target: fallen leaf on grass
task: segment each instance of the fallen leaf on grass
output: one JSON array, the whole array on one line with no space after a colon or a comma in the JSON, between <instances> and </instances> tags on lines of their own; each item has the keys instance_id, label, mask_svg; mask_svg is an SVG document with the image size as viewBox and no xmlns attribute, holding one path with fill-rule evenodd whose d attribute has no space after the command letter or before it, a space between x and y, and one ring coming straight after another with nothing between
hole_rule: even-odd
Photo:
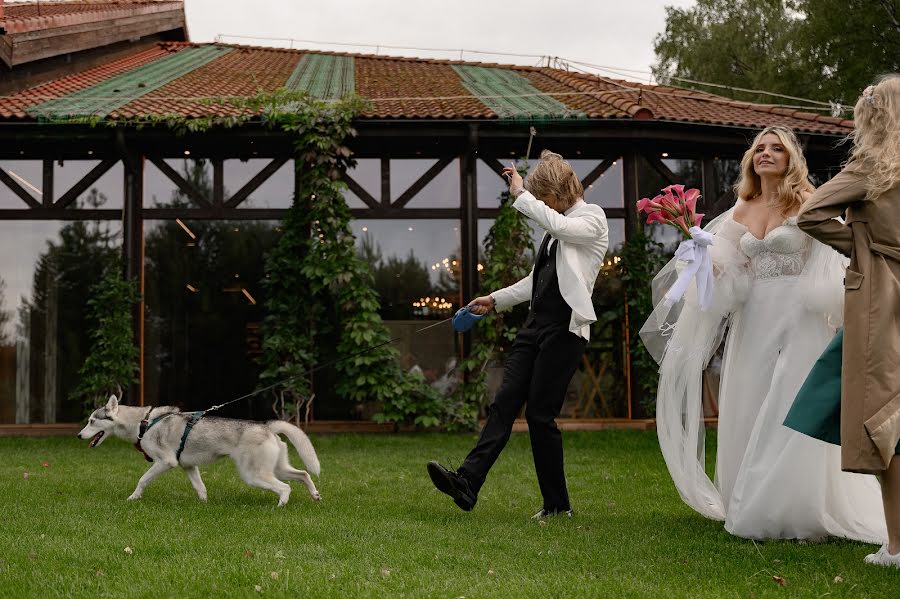
<instances>
[{"instance_id":1,"label":"fallen leaf on grass","mask_svg":"<svg viewBox=\"0 0 900 599\"><path fill-rule=\"evenodd\" d=\"M262 591L262 587L259 585L255 585L254 589L256 590L254 591L261 593Z\"/></svg>"},{"instance_id":2,"label":"fallen leaf on grass","mask_svg":"<svg viewBox=\"0 0 900 599\"><path fill-rule=\"evenodd\" d=\"M278 572L273 571L270 573L270 577L274 580L276 580L280 577L279 576Z\"/></svg>"},{"instance_id":3,"label":"fallen leaf on grass","mask_svg":"<svg viewBox=\"0 0 900 599\"><path fill-rule=\"evenodd\" d=\"M247 549L244 553L244 557L247 558L252 558L254 555L252 551L248 550Z\"/></svg>"},{"instance_id":4,"label":"fallen leaf on grass","mask_svg":"<svg viewBox=\"0 0 900 599\"><path fill-rule=\"evenodd\" d=\"M835 577L833 580L834 583L842 583L844 580L840 575L836 576Z\"/></svg>"},{"instance_id":5,"label":"fallen leaf on grass","mask_svg":"<svg viewBox=\"0 0 900 599\"><path fill-rule=\"evenodd\" d=\"M489 576L493 576L495 575L495 571L491 569L489 569L487 573Z\"/></svg>"},{"instance_id":6,"label":"fallen leaf on grass","mask_svg":"<svg viewBox=\"0 0 900 599\"><path fill-rule=\"evenodd\" d=\"M131 547L125 547L124 549L124 553L131 555L133 554L133 551Z\"/></svg>"},{"instance_id":7,"label":"fallen leaf on grass","mask_svg":"<svg viewBox=\"0 0 900 599\"><path fill-rule=\"evenodd\" d=\"M381 571L382 576L386 576L385 577L389 576L391 572L390 569L384 568L382 568Z\"/></svg>"},{"instance_id":8,"label":"fallen leaf on grass","mask_svg":"<svg viewBox=\"0 0 900 599\"><path fill-rule=\"evenodd\" d=\"M278 559L285 559L285 555L283 551L279 550L275 553L275 557Z\"/></svg>"},{"instance_id":9,"label":"fallen leaf on grass","mask_svg":"<svg viewBox=\"0 0 900 599\"><path fill-rule=\"evenodd\" d=\"M26 471L24 472L23 473L23 477L25 480L29 479L30 474Z\"/></svg>"},{"instance_id":10,"label":"fallen leaf on grass","mask_svg":"<svg viewBox=\"0 0 900 599\"><path fill-rule=\"evenodd\" d=\"M41 466L45 468L48 468L52 465L47 461L46 460L41 462Z\"/></svg>"},{"instance_id":11,"label":"fallen leaf on grass","mask_svg":"<svg viewBox=\"0 0 900 599\"><path fill-rule=\"evenodd\" d=\"M787 585L787 582L783 577L775 575L777 576L773 576L773 579L779 586L784 587Z\"/></svg>"},{"instance_id":12,"label":"fallen leaf on grass","mask_svg":"<svg viewBox=\"0 0 900 599\"><path fill-rule=\"evenodd\" d=\"M99 569L95 572L95 576L98 577L103 577L105 576L105 572L101 569Z\"/></svg>"}]
</instances>

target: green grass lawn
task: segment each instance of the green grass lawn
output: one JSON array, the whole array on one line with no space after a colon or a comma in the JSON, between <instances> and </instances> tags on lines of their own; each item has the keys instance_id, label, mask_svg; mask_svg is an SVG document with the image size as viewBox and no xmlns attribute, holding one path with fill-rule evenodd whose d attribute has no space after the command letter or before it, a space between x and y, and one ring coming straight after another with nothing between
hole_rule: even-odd
<instances>
[{"instance_id":1,"label":"green grass lawn","mask_svg":"<svg viewBox=\"0 0 900 599\"><path fill-rule=\"evenodd\" d=\"M297 482L289 504L276 510L276 495L244 485L227 459L202 470L210 501L201 504L181 470L170 471L149 486L140 502L125 501L146 466L141 455L122 441L110 440L93 450L77 439L0 438L0 596L34 596L281 596L576 597L643 596L651 597L900 596L900 571L865 566L862 559L873 547L839 540L817 545L792 542L755 543L731 537L719 523L706 520L682 504L670 482L652 432L609 431L594 433L564 433L570 491L576 516L539 525L528 520L541 504L526 435L515 434L486 483L474 512L463 513L432 487L425 471L426 460L437 459L456 466L474 442L474 435L341 435L313 437L324 470L317 483L324 500L315 505Z\"/></svg>"}]
</instances>

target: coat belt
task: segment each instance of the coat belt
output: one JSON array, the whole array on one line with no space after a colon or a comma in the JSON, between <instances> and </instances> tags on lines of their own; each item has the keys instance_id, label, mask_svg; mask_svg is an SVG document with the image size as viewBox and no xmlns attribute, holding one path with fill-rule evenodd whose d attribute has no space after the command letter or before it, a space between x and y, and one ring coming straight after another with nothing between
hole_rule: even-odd
<instances>
[{"instance_id":1,"label":"coat belt","mask_svg":"<svg viewBox=\"0 0 900 599\"><path fill-rule=\"evenodd\" d=\"M870 251L894 260L900 262L900 248L872 242L869 246Z\"/></svg>"}]
</instances>

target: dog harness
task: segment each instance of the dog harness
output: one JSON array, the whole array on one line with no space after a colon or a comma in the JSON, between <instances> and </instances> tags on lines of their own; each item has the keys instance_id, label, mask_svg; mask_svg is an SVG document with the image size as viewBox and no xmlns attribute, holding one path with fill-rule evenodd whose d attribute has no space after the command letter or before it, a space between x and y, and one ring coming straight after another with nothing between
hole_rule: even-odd
<instances>
[{"instance_id":1,"label":"dog harness","mask_svg":"<svg viewBox=\"0 0 900 599\"><path fill-rule=\"evenodd\" d=\"M155 408L151 407L146 414L144 418L140 421L139 434L137 440L134 445L138 451L140 451L148 462L152 462L154 461L143 449L141 445L141 440L148 430L162 419L172 414L172 412L168 412L155 418L151 422L149 419L151 413Z\"/></svg>"},{"instance_id":2,"label":"dog harness","mask_svg":"<svg viewBox=\"0 0 900 599\"><path fill-rule=\"evenodd\" d=\"M176 414L178 412L168 412L158 416L152 420L149 419L150 415L155 407L151 407L140 422L139 433L138 438L134 445L138 451L140 451L149 463L154 461L143 449L141 445L141 440L149 430L151 428L160 421L169 416ZM187 422L176 455L176 460L180 462L180 457L184 449L189 434L194 425L205 415L206 411L198 411L200 412L181 413L190 417Z\"/></svg>"},{"instance_id":3,"label":"dog harness","mask_svg":"<svg viewBox=\"0 0 900 599\"><path fill-rule=\"evenodd\" d=\"M189 434L194 425L205 415L206 411L190 412L190 417L185 426L185 429L183 433L179 447L176 453L176 460L180 462L180 457L183 451Z\"/></svg>"}]
</instances>

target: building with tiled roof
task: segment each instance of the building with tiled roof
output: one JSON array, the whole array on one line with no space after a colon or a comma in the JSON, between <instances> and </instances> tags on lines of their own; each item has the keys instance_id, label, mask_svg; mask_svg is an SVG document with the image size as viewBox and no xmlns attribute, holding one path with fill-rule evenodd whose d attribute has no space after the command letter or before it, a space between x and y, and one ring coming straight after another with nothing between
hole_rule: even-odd
<instances>
[{"instance_id":1,"label":"building with tiled roof","mask_svg":"<svg viewBox=\"0 0 900 599\"><path fill-rule=\"evenodd\" d=\"M485 233L498 212L502 165L529 152L532 160L546 147L565 155L584 182L586 201L602 205L610 222L611 260L595 295L598 313L613 313L624 299L614 279L616 248L641 225L633 207L637 200L674 181L700 188L708 217L728 208L739 159L755 134L767 125L787 125L799 133L815 182L826 180L844 157L839 143L852 129L851 121L793 108L740 102L698 91L612 79L563 69L187 42L181 2L72 3L13 6L0 0L0 67L4 68L0 91L0 256L0 277L6 286L6 311L31 315L31 324L0 320L0 422L55 421L73 417L63 398L84 344L69 347L64 361L47 340L75 327L67 339L82 339L84 324L64 302L77 302L76 283L54 283L41 273L51 247L65 247L77 223L95 221L120 230L112 242L123 246L129 275L141 280L145 301L137 315L143 377L131 395L151 405L179 396L188 408L209 406L211 398L250 391L255 383L254 357L261 317L259 278L264 251L295 193L290 138L251 119L238 127L179 133L153 123L167 116L228 118L239 111L229 100L287 88L327 100L355 94L367 102L356 122L358 136L350 142L359 164L344 177L356 235L371 242L374 269L424 269L405 288L383 287L383 317L404 337L403 358L436 379L448 358L466 351L468 341L437 328L428 339L407 334L418 319L445 316L476 294ZM641 415L621 323L598 324L586 364L566 408L569 417L629 418ZM38 58L53 69L34 69L16 59L28 38L98 26L108 44ZM317 404L316 418L346 418L360 410L328 401ZM119 40L113 31L127 23L148 25L141 43ZM83 116L119 124L119 128L78 125ZM3 338L28 341L3 358ZM61 302L56 312L35 302Z\"/></svg>"}]
</instances>

